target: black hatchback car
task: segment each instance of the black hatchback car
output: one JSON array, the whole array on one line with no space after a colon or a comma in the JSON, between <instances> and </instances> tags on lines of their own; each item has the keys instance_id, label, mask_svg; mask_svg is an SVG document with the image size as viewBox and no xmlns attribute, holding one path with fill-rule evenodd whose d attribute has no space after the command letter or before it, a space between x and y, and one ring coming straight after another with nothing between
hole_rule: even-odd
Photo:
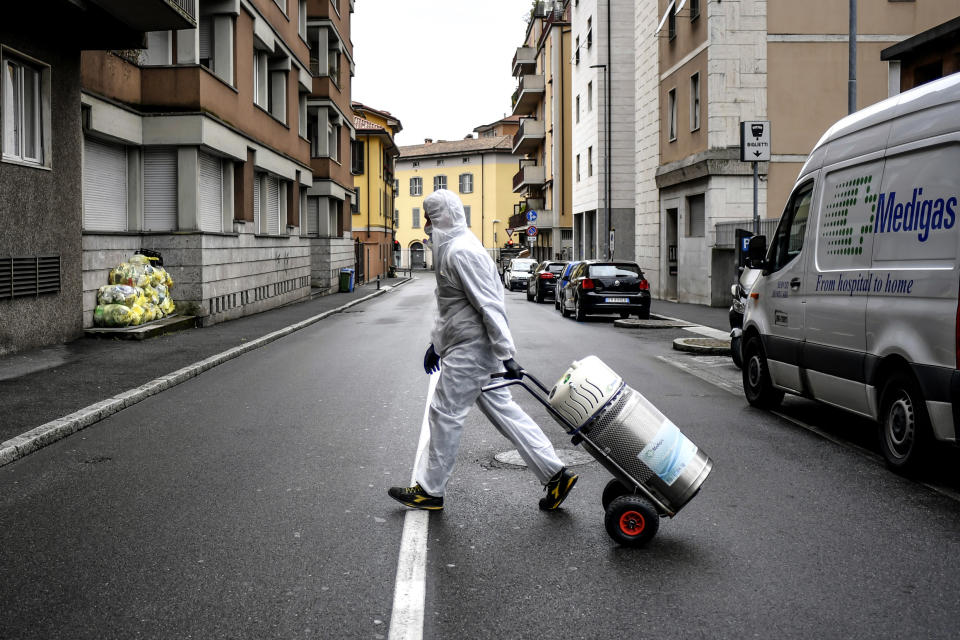
<instances>
[{"instance_id":1,"label":"black hatchback car","mask_svg":"<svg viewBox=\"0 0 960 640\"><path fill-rule=\"evenodd\" d=\"M619 314L622 319L632 314L642 319L649 319L651 302L649 284L637 263L626 261L585 261L574 268L564 289L561 299L561 313L565 318L572 313L578 321L584 320L587 315L602 314Z\"/></svg>"},{"instance_id":2,"label":"black hatchback car","mask_svg":"<svg viewBox=\"0 0 960 640\"><path fill-rule=\"evenodd\" d=\"M558 282L560 275L568 263L564 261L543 261L536 268L527 285L527 300L542 303L547 296L554 296L556 284Z\"/></svg>"}]
</instances>

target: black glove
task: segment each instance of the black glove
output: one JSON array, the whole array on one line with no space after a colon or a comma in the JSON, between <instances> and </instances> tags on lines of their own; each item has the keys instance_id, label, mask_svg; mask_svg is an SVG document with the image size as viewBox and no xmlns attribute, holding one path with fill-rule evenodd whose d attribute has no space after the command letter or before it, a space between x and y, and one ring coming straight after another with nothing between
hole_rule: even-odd
<instances>
[{"instance_id":1,"label":"black glove","mask_svg":"<svg viewBox=\"0 0 960 640\"><path fill-rule=\"evenodd\" d=\"M523 375L523 371L519 364L512 358L502 361L506 371L504 378L509 379L521 379Z\"/></svg>"},{"instance_id":2,"label":"black glove","mask_svg":"<svg viewBox=\"0 0 960 640\"><path fill-rule=\"evenodd\" d=\"M440 365L440 357L436 352L432 343L428 348L425 354L423 364L425 373L430 374L439 371Z\"/></svg>"}]
</instances>

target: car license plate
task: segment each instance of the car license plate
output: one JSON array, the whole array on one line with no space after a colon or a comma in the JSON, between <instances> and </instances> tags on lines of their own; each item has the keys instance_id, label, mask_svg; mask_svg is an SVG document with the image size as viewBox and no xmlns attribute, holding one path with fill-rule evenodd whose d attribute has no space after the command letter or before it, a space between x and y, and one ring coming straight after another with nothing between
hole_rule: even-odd
<instances>
[{"instance_id":1,"label":"car license plate","mask_svg":"<svg viewBox=\"0 0 960 640\"><path fill-rule=\"evenodd\" d=\"M629 298L621 297L608 297L604 299L606 303L629 303Z\"/></svg>"}]
</instances>

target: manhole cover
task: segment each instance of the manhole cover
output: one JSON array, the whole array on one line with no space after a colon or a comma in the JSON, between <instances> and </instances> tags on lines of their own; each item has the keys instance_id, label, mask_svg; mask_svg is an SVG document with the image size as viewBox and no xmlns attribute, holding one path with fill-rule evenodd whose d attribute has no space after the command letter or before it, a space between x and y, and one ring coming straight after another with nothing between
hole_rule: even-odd
<instances>
[{"instance_id":1,"label":"manhole cover","mask_svg":"<svg viewBox=\"0 0 960 640\"><path fill-rule=\"evenodd\" d=\"M565 466L574 466L587 464L596 460L593 457L581 450L574 450L557 448L556 453ZM496 454L494 459L498 462L505 465L525 468L527 465L517 450L511 450Z\"/></svg>"}]
</instances>

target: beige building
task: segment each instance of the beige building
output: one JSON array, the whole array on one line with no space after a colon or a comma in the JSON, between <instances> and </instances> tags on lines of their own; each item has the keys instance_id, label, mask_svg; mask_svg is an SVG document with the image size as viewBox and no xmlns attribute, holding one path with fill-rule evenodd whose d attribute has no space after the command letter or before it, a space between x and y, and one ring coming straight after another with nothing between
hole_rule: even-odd
<instances>
[{"instance_id":1,"label":"beige building","mask_svg":"<svg viewBox=\"0 0 960 640\"><path fill-rule=\"evenodd\" d=\"M533 257L541 260L560 256L571 258L573 254L572 199L571 59L572 55L569 1L535 2L524 45L517 49L512 64L513 75L518 79L518 87L512 98L514 116L521 116L520 126L512 141L512 151L519 160L513 179L513 191L522 198L520 210L507 222L515 235L523 234L532 223L538 230L533 246ZM525 212L536 211L536 219L531 222Z\"/></svg>"},{"instance_id":2,"label":"beige building","mask_svg":"<svg viewBox=\"0 0 960 640\"><path fill-rule=\"evenodd\" d=\"M512 183L517 163L512 153L512 138L508 136L472 138L456 141L438 141L426 140L424 144L400 147L400 155L396 160L397 197L395 201L394 224L401 254L395 257L395 263L402 268L425 268L433 263L423 230L423 198L438 189L444 188L456 193L463 203L469 227L492 254L508 240L506 224L521 199L513 192Z\"/></svg>"},{"instance_id":3,"label":"beige building","mask_svg":"<svg viewBox=\"0 0 960 640\"><path fill-rule=\"evenodd\" d=\"M739 162L739 122L764 119L771 122L771 162L759 164L759 208L761 217L776 219L806 155L829 125L847 113L848 55L848 3L835 0L729 0L722 2L699 0L658 0L659 111L660 115L659 161L655 179L660 209L655 213L638 209L638 257L642 254L655 297L722 306L729 303L729 286L734 277L732 228L749 223L753 213L753 180L751 163ZM888 96L888 69L880 54L883 49L960 14L960 0L929 2L893 2L886 0L860 0L858 7L857 68L857 107L862 108ZM649 196L646 190L638 189L638 200Z\"/></svg>"}]
</instances>

